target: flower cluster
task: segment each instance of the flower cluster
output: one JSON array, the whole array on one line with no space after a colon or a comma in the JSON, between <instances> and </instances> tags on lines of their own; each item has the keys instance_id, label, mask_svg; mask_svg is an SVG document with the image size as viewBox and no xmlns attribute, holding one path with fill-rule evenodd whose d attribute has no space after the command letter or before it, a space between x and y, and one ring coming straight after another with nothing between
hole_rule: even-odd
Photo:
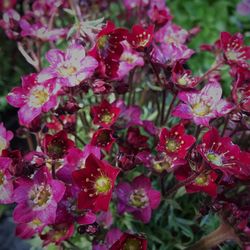
<instances>
[{"instance_id":1,"label":"flower cluster","mask_svg":"<svg viewBox=\"0 0 250 250\"><path fill-rule=\"evenodd\" d=\"M146 250L150 237L133 227L126 227L135 221L146 224L151 222L163 205L180 187L185 187L186 193L201 193L220 205L228 189L250 181L250 150L249 146L250 126L250 46L244 46L243 35L222 32L214 45L202 45L203 49L213 54L215 62L207 72L197 75L188 68L189 59L196 53L187 44L199 30L196 26L190 32L175 24L164 0L154 1L123 0L123 5L128 17L135 21L136 12L144 21L129 28L130 21L122 27L116 27L112 21L85 21L86 8L75 1L49 1L35 0L31 5L25 6L23 16L18 11L21 4L7 0L8 5L0 6L3 13L0 23L8 38L16 41L19 50L36 72L22 77L21 86L13 88L6 98L9 104L18 109L18 120L28 147L23 149L15 149L11 142L13 133L0 124L0 204L16 203L13 213L17 236L26 239L39 235L45 245L52 243L66 247L76 235L88 235L93 249L129 250ZM231 93L226 96L223 89L221 72L228 70L232 81ZM236 227L249 235L246 220ZM105 1L98 1L99 12L106 7ZM62 14L65 18L62 27L56 25ZM123 218L130 220L119 229L119 221ZM223 204L229 211L233 207ZM72 14L77 22L72 24ZM94 8L90 2L88 8Z\"/></svg>"}]
</instances>

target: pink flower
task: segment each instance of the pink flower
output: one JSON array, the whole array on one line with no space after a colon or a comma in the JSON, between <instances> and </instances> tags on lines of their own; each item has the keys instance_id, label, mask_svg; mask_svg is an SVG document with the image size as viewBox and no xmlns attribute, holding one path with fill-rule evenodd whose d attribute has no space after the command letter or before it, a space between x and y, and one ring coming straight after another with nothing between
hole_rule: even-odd
<instances>
[{"instance_id":1,"label":"pink flower","mask_svg":"<svg viewBox=\"0 0 250 250\"><path fill-rule=\"evenodd\" d=\"M160 203L161 197L160 192L156 190L152 189L150 179L142 175L137 177L133 180L131 184L126 182L119 183L116 189L116 193L118 198L118 213L122 214L126 212L132 213L135 217L145 223L149 222L151 218L152 209L156 209Z\"/></svg>"},{"instance_id":2,"label":"pink flower","mask_svg":"<svg viewBox=\"0 0 250 250\"><path fill-rule=\"evenodd\" d=\"M16 203L18 203L17 207L14 210L13 217L16 222L21 223L27 223L37 219L47 225L55 223L56 216L57 204L63 197L65 191L65 187L62 182L57 180L53 180L51 175L49 171L46 167L43 167L37 171L32 179L24 178L17 180L18 187L15 189L13 198Z\"/></svg>"},{"instance_id":3,"label":"pink flower","mask_svg":"<svg viewBox=\"0 0 250 250\"><path fill-rule=\"evenodd\" d=\"M10 158L4 157L0 157L0 198L0 204L7 204L15 202L13 200L12 194L13 196L13 188L12 177L10 173L9 168L11 164L12 160Z\"/></svg>"},{"instance_id":4,"label":"pink flower","mask_svg":"<svg viewBox=\"0 0 250 250\"><path fill-rule=\"evenodd\" d=\"M143 6L145 6L149 4L149 0L123 0L123 3L126 9L129 10L130 10L136 7L139 7L140 3Z\"/></svg>"},{"instance_id":5,"label":"pink flower","mask_svg":"<svg viewBox=\"0 0 250 250\"><path fill-rule=\"evenodd\" d=\"M32 24L31 24L26 20L23 17L20 22L20 26L22 30L21 35L24 37L28 36L32 37L37 38L43 41L55 41L65 36L67 32L67 30L63 28L59 28L51 30L50 30L48 26L43 24L39 22Z\"/></svg>"},{"instance_id":6,"label":"pink flower","mask_svg":"<svg viewBox=\"0 0 250 250\"><path fill-rule=\"evenodd\" d=\"M144 61L142 57L138 55L140 54L139 53L132 49L130 45L126 42L123 42L122 44L124 49L122 54L120 58L120 62L117 74L118 75L118 79L121 79L129 74L129 72L137 66L142 66L144 65Z\"/></svg>"},{"instance_id":7,"label":"pink flower","mask_svg":"<svg viewBox=\"0 0 250 250\"><path fill-rule=\"evenodd\" d=\"M48 79L55 78L64 86L72 87L79 85L83 81L91 77L95 70L98 65L96 59L91 56L86 56L84 47L76 44L72 44L66 49L66 53L58 49L53 49L47 52L46 57L51 65L47 68L41 71L41 72L38 76L38 81L40 82Z\"/></svg>"},{"instance_id":8,"label":"pink flower","mask_svg":"<svg viewBox=\"0 0 250 250\"><path fill-rule=\"evenodd\" d=\"M22 78L22 87L16 87L12 89L12 91L8 94L7 99L8 103L17 108L20 108L18 112L19 121L21 125L28 125L38 116L43 112L47 112L53 108L57 105L57 95L58 89L56 84L54 80L49 80L44 82L38 83L36 74L31 74Z\"/></svg>"},{"instance_id":9,"label":"pink flower","mask_svg":"<svg viewBox=\"0 0 250 250\"><path fill-rule=\"evenodd\" d=\"M209 126L209 121L214 118L220 117L230 112L234 107L234 105L221 98L222 94L222 89L219 83L214 81L209 83L200 91L181 92L177 95L179 99L184 102L180 104L173 110L172 115L179 117L183 119L192 119L198 125Z\"/></svg>"},{"instance_id":10,"label":"pink flower","mask_svg":"<svg viewBox=\"0 0 250 250\"><path fill-rule=\"evenodd\" d=\"M8 148L10 140L13 138L13 133L11 131L7 131L3 124L4 123L0 123L0 155L1 155L3 150L7 148Z\"/></svg>"}]
</instances>

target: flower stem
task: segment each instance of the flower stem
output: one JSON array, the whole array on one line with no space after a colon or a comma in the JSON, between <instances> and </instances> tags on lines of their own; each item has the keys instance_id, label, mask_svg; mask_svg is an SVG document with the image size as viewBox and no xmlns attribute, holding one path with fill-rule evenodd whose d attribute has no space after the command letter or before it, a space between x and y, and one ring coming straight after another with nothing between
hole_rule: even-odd
<instances>
[{"instance_id":1,"label":"flower stem","mask_svg":"<svg viewBox=\"0 0 250 250\"><path fill-rule=\"evenodd\" d=\"M222 221L221 225L214 231L209 234L210 235L205 236L202 238L200 240L190 247L185 250L208 250L212 248L213 247L217 246L227 240L233 240L240 244L240 240L239 239L235 233L233 228L228 224Z\"/></svg>"}]
</instances>

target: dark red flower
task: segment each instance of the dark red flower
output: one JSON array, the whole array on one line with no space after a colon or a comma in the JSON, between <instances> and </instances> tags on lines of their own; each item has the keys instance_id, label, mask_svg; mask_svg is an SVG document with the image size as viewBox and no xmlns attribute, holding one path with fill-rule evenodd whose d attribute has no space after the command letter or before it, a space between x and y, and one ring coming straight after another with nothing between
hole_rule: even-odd
<instances>
[{"instance_id":1,"label":"dark red flower","mask_svg":"<svg viewBox=\"0 0 250 250\"><path fill-rule=\"evenodd\" d=\"M194 88L198 83L199 77L196 77L192 76L192 74L191 70L188 70L184 69L181 63L177 62L174 67L172 71L172 79L173 81L178 87L183 88Z\"/></svg>"},{"instance_id":2,"label":"dark red flower","mask_svg":"<svg viewBox=\"0 0 250 250\"><path fill-rule=\"evenodd\" d=\"M218 177L218 174L213 171L208 170L208 171L202 173L198 175L197 176L193 181L185 185L185 188L188 194L189 193L204 192L209 194L210 196L215 197L217 194L218 185L217 185L216 181ZM185 165L177 170L175 173L177 180L182 181L188 178L193 173L191 169L188 165Z\"/></svg>"},{"instance_id":3,"label":"dark red flower","mask_svg":"<svg viewBox=\"0 0 250 250\"><path fill-rule=\"evenodd\" d=\"M169 154L174 154L181 158L185 158L186 155L188 150L194 143L196 141L194 137L190 135L185 134L185 130L184 125L181 123L175 126L169 131L165 128L163 128L160 134L159 142L157 146L157 150L161 152L165 152Z\"/></svg>"},{"instance_id":4,"label":"dark red flower","mask_svg":"<svg viewBox=\"0 0 250 250\"><path fill-rule=\"evenodd\" d=\"M149 27L145 29L140 25L134 25L132 28L132 32L128 34L128 38L127 39L131 46L136 49L143 49L147 47L151 44L153 37L154 30L154 26L153 25L147 26Z\"/></svg>"},{"instance_id":5,"label":"dark red flower","mask_svg":"<svg viewBox=\"0 0 250 250\"><path fill-rule=\"evenodd\" d=\"M231 64L236 64L244 68L249 68L249 64L247 62L250 58L250 46L244 46L243 42L243 36L239 33L232 35L230 33L226 32L222 32L220 38L220 46L224 53L224 55L228 64L233 65Z\"/></svg>"},{"instance_id":6,"label":"dark red flower","mask_svg":"<svg viewBox=\"0 0 250 250\"><path fill-rule=\"evenodd\" d=\"M97 36L97 41L95 46L91 50L88 54L94 57L99 61L100 65L100 71L106 74L107 76L112 78L117 76L117 71L119 67L119 60L121 55L123 51L123 46L121 45L121 41L125 40L127 37L127 30L123 28L116 28L114 24L112 22L108 21L105 27L101 30Z\"/></svg>"},{"instance_id":7,"label":"dark red flower","mask_svg":"<svg viewBox=\"0 0 250 250\"><path fill-rule=\"evenodd\" d=\"M125 233L120 237L120 239L115 242L111 247L110 250L131 250L129 249L138 250L147 250L147 240L144 236L140 235Z\"/></svg>"},{"instance_id":8,"label":"dark red flower","mask_svg":"<svg viewBox=\"0 0 250 250\"><path fill-rule=\"evenodd\" d=\"M120 109L113 104L110 104L108 101L104 100L103 100L101 104L96 106L91 107L91 114L93 118L93 123L101 126L105 128L107 128L111 126L116 120L120 113Z\"/></svg>"},{"instance_id":9,"label":"dark red flower","mask_svg":"<svg viewBox=\"0 0 250 250\"><path fill-rule=\"evenodd\" d=\"M46 134L42 142L42 145L45 152L48 156L54 159L62 158L65 156L69 149L75 147L75 145L73 141L69 139L68 140L67 133L64 131L60 131L54 135Z\"/></svg>"},{"instance_id":10,"label":"dark red flower","mask_svg":"<svg viewBox=\"0 0 250 250\"><path fill-rule=\"evenodd\" d=\"M103 129L101 128L94 133L90 144L96 146L100 147L107 151L111 151L110 150L115 140L112 134L112 130L111 129L103 128Z\"/></svg>"},{"instance_id":11,"label":"dark red flower","mask_svg":"<svg viewBox=\"0 0 250 250\"><path fill-rule=\"evenodd\" d=\"M99 210L107 211L109 206L115 181L117 176L120 171L118 168L115 168L104 161L98 159L91 153L86 160L85 164L85 168L75 171L72 174L75 183L79 186L81 190L78 196L78 208L82 210L83 209L90 209L94 212L101 211Z\"/></svg>"},{"instance_id":12,"label":"dark red flower","mask_svg":"<svg viewBox=\"0 0 250 250\"><path fill-rule=\"evenodd\" d=\"M205 161L209 164L212 169L217 169L221 171L226 175L232 175L237 176L241 175L242 170L243 169L239 168L240 148L236 145L234 145L229 137L220 137L217 129L213 128L206 133L205 133L202 139L202 143L197 147L198 152L201 154Z\"/></svg>"}]
</instances>

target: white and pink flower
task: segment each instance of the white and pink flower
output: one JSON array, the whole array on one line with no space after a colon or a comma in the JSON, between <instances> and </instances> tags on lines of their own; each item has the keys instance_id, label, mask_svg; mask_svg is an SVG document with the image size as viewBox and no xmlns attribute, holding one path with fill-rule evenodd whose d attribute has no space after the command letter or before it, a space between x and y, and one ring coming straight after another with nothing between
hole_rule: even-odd
<instances>
[{"instance_id":1,"label":"white and pink flower","mask_svg":"<svg viewBox=\"0 0 250 250\"><path fill-rule=\"evenodd\" d=\"M0 123L0 156L2 152L2 150L3 150L7 148L8 148L10 140L13 138L13 133L11 131L7 131L3 124L4 123Z\"/></svg>"}]
</instances>

